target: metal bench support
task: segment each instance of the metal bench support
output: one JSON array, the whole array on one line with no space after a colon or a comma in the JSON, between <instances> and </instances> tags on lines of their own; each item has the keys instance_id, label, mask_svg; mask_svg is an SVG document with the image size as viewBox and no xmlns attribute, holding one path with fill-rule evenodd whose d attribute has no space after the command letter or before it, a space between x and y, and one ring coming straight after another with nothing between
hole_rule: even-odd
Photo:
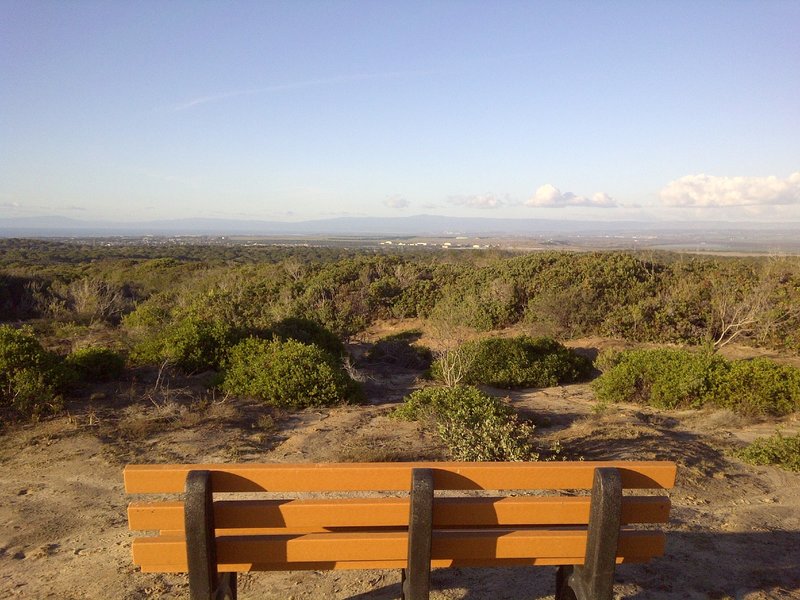
<instances>
[{"instance_id":1,"label":"metal bench support","mask_svg":"<svg viewBox=\"0 0 800 600\"><path fill-rule=\"evenodd\" d=\"M402 571L402 600L428 600L430 585L432 529L433 495L433 477L431 469L412 469L412 476L408 538L408 549L407 568Z\"/></svg>"},{"instance_id":2,"label":"metal bench support","mask_svg":"<svg viewBox=\"0 0 800 600\"><path fill-rule=\"evenodd\" d=\"M613 600L613 584L621 519L622 487L620 475L616 468L597 468L594 473L584 566L559 566L556 583L556 600Z\"/></svg>"},{"instance_id":3,"label":"metal bench support","mask_svg":"<svg viewBox=\"0 0 800 600\"><path fill-rule=\"evenodd\" d=\"M226 573L219 575L217 569L211 473L205 470L189 471L186 479L184 516L189 578L190 600L236 600L236 573Z\"/></svg>"}]
</instances>

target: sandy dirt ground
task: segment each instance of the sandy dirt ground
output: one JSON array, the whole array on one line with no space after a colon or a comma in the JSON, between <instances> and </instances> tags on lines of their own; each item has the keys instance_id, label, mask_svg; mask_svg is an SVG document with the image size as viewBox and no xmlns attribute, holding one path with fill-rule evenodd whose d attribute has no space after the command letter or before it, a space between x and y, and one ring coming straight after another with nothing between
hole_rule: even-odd
<instances>
[{"instance_id":1,"label":"sandy dirt ground","mask_svg":"<svg viewBox=\"0 0 800 600\"><path fill-rule=\"evenodd\" d=\"M129 382L87 392L86 397L69 405L69 413L38 423L7 428L0 436L0 598L187 598L186 576L142 574L130 563L131 533L127 530L122 469L129 462L299 462L446 459L446 452L434 435L419 424L396 421L388 416L401 397L419 383L415 372L394 368L366 372L370 404L278 413L254 402L216 398L204 389L202 379L163 378L156 387L154 373L139 373ZM598 407L587 384L510 393L511 403L536 424L537 441L546 449L558 442L566 459L667 459L679 462L678 483L670 493L673 507L665 556L645 565L622 565L617 571L616 593L619 598L676 600L685 598L754 600L800 598L800 475L769 467L752 467L734 458L730 452L744 442L776 431L799 432L797 416L770 422L749 422L727 412L657 411L633 405ZM399 572L393 571L251 573L240 577L240 599L379 599L399 598ZM552 599L555 569L540 568L434 570L432 599Z\"/></svg>"}]
</instances>

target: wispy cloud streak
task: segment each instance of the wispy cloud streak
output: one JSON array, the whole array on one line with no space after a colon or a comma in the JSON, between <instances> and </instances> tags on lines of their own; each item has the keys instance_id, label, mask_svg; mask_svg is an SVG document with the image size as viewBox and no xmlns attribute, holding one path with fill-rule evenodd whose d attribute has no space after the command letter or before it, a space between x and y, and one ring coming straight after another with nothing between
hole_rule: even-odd
<instances>
[{"instance_id":1,"label":"wispy cloud streak","mask_svg":"<svg viewBox=\"0 0 800 600\"><path fill-rule=\"evenodd\" d=\"M384 79L388 80L409 77L432 75L437 74L437 70L421 70L419 71L402 71L364 74L305 80L248 89L235 90L197 97L171 107L175 111L183 111L206 104L215 103L234 98L267 93L288 91L309 88L337 85L355 82L379 80Z\"/></svg>"},{"instance_id":2,"label":"wispy cloud streak","mask_svg":"<svg viewBox=\"0 0 800 600\"><path fill-rule=\"evenodd\" d=\"M489 193L485 194L462 196L450 196L447 201L451 204L465 207L485 210L498 209L510 204L510 198L506 195L502 197L495 194Z\"/></svg>"}]
</instances>

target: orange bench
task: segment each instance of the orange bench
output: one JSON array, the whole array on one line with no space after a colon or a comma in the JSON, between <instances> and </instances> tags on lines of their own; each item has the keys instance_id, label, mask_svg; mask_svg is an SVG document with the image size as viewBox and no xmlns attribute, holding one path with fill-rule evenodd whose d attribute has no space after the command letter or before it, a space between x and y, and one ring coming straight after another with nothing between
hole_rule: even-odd
<instances>
[{"instance_id":1,"label":"orange bench","mask_svg":"<svg viewBox=\"0 0 800 600\"><path fill-rule=\"evenodd\" d=\"M663 554L665 538L663 531L630 527L635 524L667 523L670 507L668 496L623 495L623 489L665 489L673 487L677 468L672 462L620 462L502 463L421 463L129 465L124 470L125 488L129 494L184 494L184 500L131 502L128 511L130 530L158 532L133 539L133 562L146 572L188 572L191 600L236 599L236 573L263 570L402 569L403 599L414 600L429 598L430 567L558 565L556 599L611 600L615 564L645 561ZM288 499L274 496L291 492L339 493L339 497ZM518 491L516 495L453 495L464 490ZM542 494L533 490L592 490L589 495ZM364 496L363 492L388 492L396 494ZM213 493L227 493L224 498L213 498Z\"/></svg>"}]
</instances>

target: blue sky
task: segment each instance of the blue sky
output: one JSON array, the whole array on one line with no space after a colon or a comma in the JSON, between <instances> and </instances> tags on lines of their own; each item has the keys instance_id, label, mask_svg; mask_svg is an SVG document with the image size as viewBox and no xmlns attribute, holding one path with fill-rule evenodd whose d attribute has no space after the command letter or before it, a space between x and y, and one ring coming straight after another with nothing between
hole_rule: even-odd
<instances>
[{"instance_id":1,"label":"blue sky","mask_svg":"<svg viewBox=\"0 0 800 600\"><path fill-rule=\"evenodd\" d=\"M141 220L192 216L295 221L344 215L399 216L418 214L572 219L727 220L800 221L800 2L390 2L0 1L0 217L60 215L84 219Z\"/></svg>"}]
</instances>

